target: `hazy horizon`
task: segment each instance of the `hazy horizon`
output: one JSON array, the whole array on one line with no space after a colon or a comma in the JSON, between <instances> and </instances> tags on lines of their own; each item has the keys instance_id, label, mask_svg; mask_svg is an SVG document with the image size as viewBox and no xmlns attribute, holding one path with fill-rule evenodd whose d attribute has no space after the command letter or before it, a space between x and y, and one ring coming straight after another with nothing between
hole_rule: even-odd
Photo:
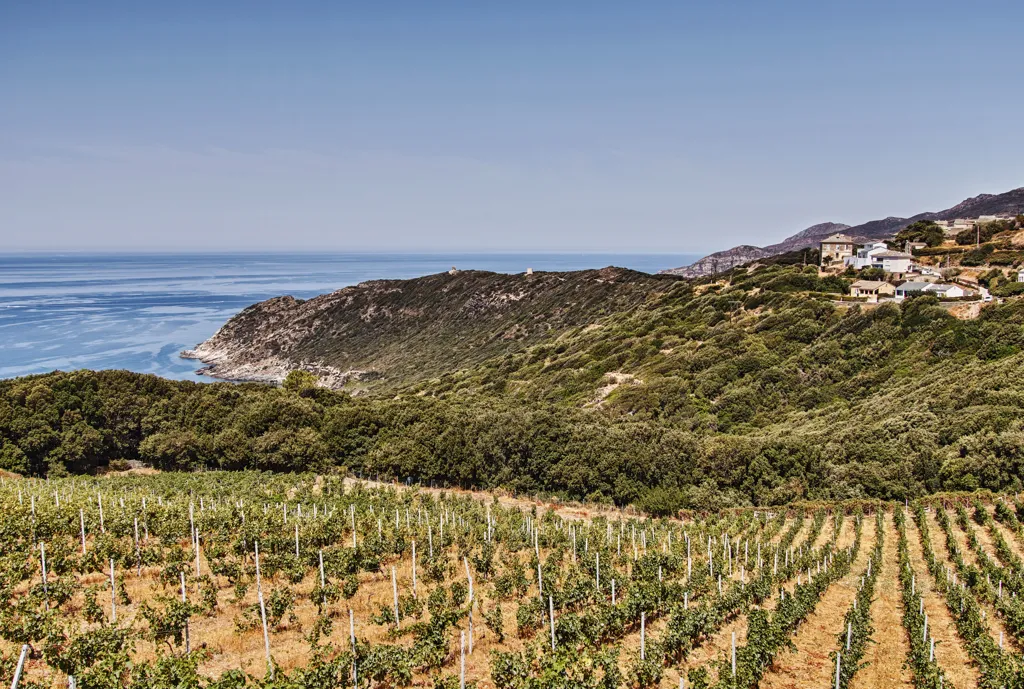
<instances>
[{"instance_id":1,"label":"hazy horizon","mask_svg":"<svg viewBox=\"0 0 1024 689\"><path fill-rule=\"evenodd\" d=\"M375 3L266 2L158 5L101 0L93 3L16 3L0 11L0 219L4 251L228 251L704 253L741 244L765 245L820 222L856 223L946 208L979 193L1000 193L1024 185L1024 130L1018 123L1024 97L1017 88L1022 4L993 0L973 3L871 0L842 8L805 0L765 4L747 0L694 7L656 0L641 7L605 0L501 4L388 0Z\"/></svg>"}]
</instances>

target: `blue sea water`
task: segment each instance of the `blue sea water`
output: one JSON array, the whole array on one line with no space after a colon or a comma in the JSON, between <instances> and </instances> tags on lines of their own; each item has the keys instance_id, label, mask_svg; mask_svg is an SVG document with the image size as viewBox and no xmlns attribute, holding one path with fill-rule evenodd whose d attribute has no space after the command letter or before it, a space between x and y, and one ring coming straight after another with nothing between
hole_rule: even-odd
<instances>
[{"instance_id":1,"label":"blue sea water","mask_svg":"<svg viewBox=\"0 0 1024 689\"><path fill-rule=\"evenodd\" d=\"M526 270L572 270L616 265L649 272L690 263L699 256L686 254L542 254L198 253L166 254L26 253L0 255L0 377L12 377L56 370L91 369L125 369L177 379L205 380L194 373L201 363L179 358L178 353L210 337L227 319L250 304L284 293L306 299L370 279L418 277L455 267L514 273Z\"/></svg>"}]
</instances>

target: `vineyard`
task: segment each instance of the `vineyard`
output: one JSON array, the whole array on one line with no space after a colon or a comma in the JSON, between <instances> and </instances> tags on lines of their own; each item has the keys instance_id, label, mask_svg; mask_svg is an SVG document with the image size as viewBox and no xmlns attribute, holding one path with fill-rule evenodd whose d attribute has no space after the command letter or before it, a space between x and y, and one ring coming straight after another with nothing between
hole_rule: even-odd
<instances>
[{"instance_id":1,"label":"vineyard","mask_svg":"<svg viewBox=\"0 0 1024 689\"><path fill-rule=\"evenodd\" d=\"M908 504L862 502L803 504L656 519L604 508L575 508L484 494L372 483L332 476L213 472L41 480L6 477L0 487L0 676L8 687L402 687L702 687L971 688L1024 687L1024 505L1013 496L947 494Z\"/></svg>"}]
</instances>

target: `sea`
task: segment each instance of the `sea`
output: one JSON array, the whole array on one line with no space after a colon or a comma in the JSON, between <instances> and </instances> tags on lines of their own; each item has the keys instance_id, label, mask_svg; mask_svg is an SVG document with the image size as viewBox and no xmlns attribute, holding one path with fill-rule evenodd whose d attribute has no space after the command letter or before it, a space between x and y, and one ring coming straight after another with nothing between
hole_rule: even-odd
<instances>
[{"instance_id":1,"label":"sea","mask_svg":"<svg viewBox=\"0 0 1024 689\"><path fill-rule=\"evenodd\" d=\"M195 373L202 363L180 358L179 353L210 337L225 321L248 305L286 293L303 300L367 280L412 278L456 268L518 273L526 270L565 271L614 265L649 272L688 264L700 257L696 254L448 253L415 254L391 253L34 253L0 254L0 378L79 369L123 369L175 379L210 381Z\"/></svg>"}]
</instances>

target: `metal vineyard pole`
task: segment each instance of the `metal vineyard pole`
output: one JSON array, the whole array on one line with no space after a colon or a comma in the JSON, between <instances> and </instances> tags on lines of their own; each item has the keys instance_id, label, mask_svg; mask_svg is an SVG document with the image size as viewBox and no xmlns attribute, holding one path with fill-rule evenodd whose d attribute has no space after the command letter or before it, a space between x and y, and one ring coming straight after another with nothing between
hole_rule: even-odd
<instances>
[{"instance_id":1,"label":"metal vineyard pole","mask_svg":"<svg viewBox=\"0 0 1024 689\"><path fill-rule=\"evenodd\" d=\"M85 531L84 510L80 508L80 530L81 540L82 554L85 555L86 553L86 535Z\"/></svg>"},{"instance_id":2,"label":"metal vineyard pole","mask_svg":"<svg viewBox=\"0 0 1024 689\"><path fill-rule=\"evenodd\" d=\"M184 637L186 654L190 653L190 638L189 621L187 617L186 618L184 628ZM185 578L184 571L180 571L181 599L183 603L187 603Z\"/></svg>"},{"instance_id":3,"label":"metal vineyard pole","mask_svg":"<svg viewBox=\"0 0 1024 689\"><path fill-rule=\"evenodd\" d=\"M23 670L29 649L29 644L23 644L18 662L15 671L11 687L11 689L17 689Z\"/></svg>"},{"instance_id":4,"label":"metal vineyard pole","mask_svg":"<svg viewBox=\"0 0 1024 689\"><path fill-rule=\"evenodd\" d=\"M391 576L393 591L394 608L396 629L400 625L399 610L398 595L397 588L396 571L395 567L391 567Z\"/></svg>"},{"instance_id":5,"label":"metal vineyard pole","mask_svg":"<svg viewBox=\"0 0 1024 689\"><path fill-rule=\"evenodd\" d=\"M412 556L412 589L414 598L417 597L417 591L416 554L416 540L411 540Z\"/></svg>"},{"instance_id":6,"label":"metal vineyard pole","mask_svg":"<svg viewBox=\"0 0 1024 689\"><path fill-rule=\"evenodd\" d=\"M257 583L257 588L258 600L260 608L263 631L266 658L268 667L268 672L273 680L274 672L273 664L271 659L269 637L267 624L265 604L262 590L259 560L258 541L255 545L255 560Z\"/></svg>"},{"instance_id":7,"label":"metal vineyard pole","mask_svg":"<svg viewBox=\"0 0 1024 689\"><path fill-rule=\"evenodd\" d=\"M465 637L465 633L463 630L460 634L460 689L465 689Z\"/></svg>"},{"instance_id":8,"label":"metal vineyard pole","mask_svg":"<svg viewBox=\"0 0 1024 689\"><path fill-rule=\"evenodd\" d=\"M115 600L116 594L115 579L114 560L110 558L110 571L111 593L111 608L112 622L116 623L117 619L116 614L116 604Z\"/></svg>"},{"instance_id":9,"label":"metal vineyard pole","mask_svg":"<svg viewBox=\"0 0 1024 689\"><path fill-rule=\"evenodd\" d=\"M731 667L732 677L735 678L736 676L736 633L732 631L731 638Z\"/></svg>"},{"instance_id":10,"label":"metal vineyard pole","mask_svg":"<svg viewBox=\"0 0 1024 689\"><path fill-rule=\"evenodd\" d=\"M323 552L321 548L318 552L319 568L320 582L322 597L322 604L326 606L325 577L323 559Z\"/></svg>"},{"instance_id":11,"label":"metal vineyard pole","mask_svg":"<svg viewBox=\"0 0 1024 689\"><path fill-rule=\"evenodd\" d=\"M353 610L349 607L350 637L352 647L353 657L352 675L353 677L353 686L358 687L357 662L357 651L355 634L354 629L354 615Z\"/></svg>"},{"instance_id":12,"label":"metal vineyard pole","mask_svg":"<svg viewBox=\"0 0 1024 689\"><path fill-rule=\"evenodd\" d=\"M640 659L645 661L645 612L641 611L640 650Z\"/></svg>"},{"instance_id":13,"label":"metal vineyard pole","mask_svg":"<svg viewBox=\"0 0 1024 689\"><path fill-rule=\"evenodd\" d=\"M555 621L553 609L553 599L549 594L549 614L550 622L551 642L551 646L553 653L555 650Z\"/></svg>"},{"instance_id":14,"label":"metal vineyard pole","mask_svg":"<svg viewBox=\"0 0 1024 689\"><path fill-rule=\"evenodd\" d=\"M836 668L835 689L840 689L840 682L841 674L840 670L841 666L841 653L837 651L836 658Z\"/></svg>"},{"instance_id":15,"label":"metal vineyard pole","mask_svg":"<svg viewBox=\"0 0 1024 689\"><path fill-rule=\"evenodd\" d=\"M49 611L48 590L47 573L45 551L45 543L40 541L40 552L43 588L44 592L44 604L45 610Z\"/></svg>"}]
</instances>

